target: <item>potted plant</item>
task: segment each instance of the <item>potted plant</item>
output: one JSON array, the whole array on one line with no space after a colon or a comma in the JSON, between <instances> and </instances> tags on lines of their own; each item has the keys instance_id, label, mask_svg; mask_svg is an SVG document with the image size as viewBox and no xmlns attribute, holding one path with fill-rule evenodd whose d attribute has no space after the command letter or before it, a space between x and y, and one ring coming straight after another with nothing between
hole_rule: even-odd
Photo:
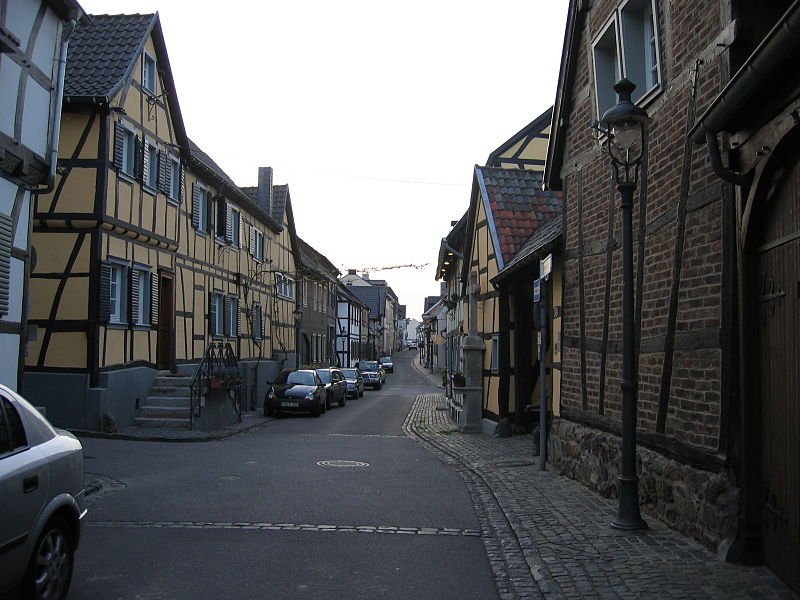
<instances>
[{"instance_id":1,"label":"potted plant","mask_svg":"<svg viewBox=\"0 0 800 600\"><path fill-rule=\"evenodd\" d=\"M235 367L224 367L216 370L209 374L207 381L209 389L229 389L239 385L242 381L240 371Z\"/></svg>"}]
</instances>

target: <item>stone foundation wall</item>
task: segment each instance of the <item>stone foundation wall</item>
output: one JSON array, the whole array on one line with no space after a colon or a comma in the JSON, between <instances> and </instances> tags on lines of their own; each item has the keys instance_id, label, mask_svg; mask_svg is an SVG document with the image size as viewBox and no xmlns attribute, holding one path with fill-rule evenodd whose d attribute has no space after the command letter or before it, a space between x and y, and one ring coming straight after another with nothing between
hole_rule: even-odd
<instances>
[{"instance_id":1,"label":"stone foundation wall","mask_svg":"<svg viewBox=\"0 0 800 600\"><path fill-rule=\"evenodd\" d=\"M643 510L679 532L692 537L711 550L724 557L736 534L738 506L738 490L733 473L728 470L717 472L704 471L672 460L639 445L637 449L637 470L639 474L639 499ZM549 461L555 471L578 481L606 497L617 497L621 446L619 437L605 432L562 419L554 419L549 438Z\"/></svg>"}]
</instances>

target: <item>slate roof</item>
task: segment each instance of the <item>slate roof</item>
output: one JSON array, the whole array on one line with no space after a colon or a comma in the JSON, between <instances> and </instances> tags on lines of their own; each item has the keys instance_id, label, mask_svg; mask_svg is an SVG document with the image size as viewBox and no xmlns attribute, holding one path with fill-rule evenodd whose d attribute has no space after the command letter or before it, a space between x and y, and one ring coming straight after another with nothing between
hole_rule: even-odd
<instances>
[{"instance_id":1,"label":"slate roof","mask_svg":"<svg viewBox=\"0 0 800 600\"><path fill-rule=\"evenodd\" d=\"M146 36L151 30L158 18L157 14L108 15L93 15L91 23L81 23L70 39L66 69L64 95L67 100L72 97L87 98L103 98L110 99L124 83L146 41Z\"/></svg>"},{"instance_id":2,"label":"slate roof","mask_svg":"<svg viewBox=\"0 0 800 600\"><path fill-rule=\"evenodd\" d=\"M513 260L517 253L538 227L551 220L562 213L562 202L560 192L544 191L541 186L542 174L531 170L494 168L475 166L476 174L494 240L498 264L501 270Z\"/></svg>"},{"instance_id":3,"label":"slate roof","mask_svg":"<svg viewBox=\"0 0 800 600\"><path fill-rule=\"evenodd\" d=\"M284 214L286 210L287 200L289 193L289 188L288 184L283 184L281 185L273 185L272 210L271 210L273 218L279 223L283 223Z\"/></svg>"},{"instance_id":4,"label":"slate roof","mask_svg":"<svg viewBox=\"0 0 800 600\"><path fill-rule=\"evenodd\" d=\"M346 286L346 289L364 303L369 309L371 319L379 319L383 317L384 313L386 288L382 286Z\"/></svg>"},{"instance_id":5,"label":"slate roof","mask_svg":"<svg viewBox=\"0 0 800 600\"><path fill-rule=\"evenodd\" d=\"M232 187L237 188L236 184L233 181L213 159L201 149L197 145L193 140L189 139L190 150L192 158L198 161L203 166L215 174L218 178L222 180Z\"/></svg>"},{"instance_id":6,"label":"slate roof","mask_svg":"<svg viewBox=\"0 0 800 600\"><path fill-rule=\"evenodd\" d=\"M298 236L297 238L301 261L303 265L322 276L333 281L338 281L337 278L340 273L338 269L323 255Z\"/></svg>"}]
</instances>

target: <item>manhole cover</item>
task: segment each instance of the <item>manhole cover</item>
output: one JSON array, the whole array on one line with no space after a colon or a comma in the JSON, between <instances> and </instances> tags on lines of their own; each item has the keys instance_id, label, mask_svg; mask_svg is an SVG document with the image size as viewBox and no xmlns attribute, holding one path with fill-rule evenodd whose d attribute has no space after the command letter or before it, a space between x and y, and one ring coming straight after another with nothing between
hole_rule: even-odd
<instances>
[{"instance_id":1,"label":"manhole cover","mask_svg":"<svg viewBox=\"0 0 800 600\"><path fill-rule=\"evenodd\" d=\"M365 467L369 466L369 463L359 461L341 460L323 460L316 463L318 466L331 467Z\"/></svg>"}]
</instances>

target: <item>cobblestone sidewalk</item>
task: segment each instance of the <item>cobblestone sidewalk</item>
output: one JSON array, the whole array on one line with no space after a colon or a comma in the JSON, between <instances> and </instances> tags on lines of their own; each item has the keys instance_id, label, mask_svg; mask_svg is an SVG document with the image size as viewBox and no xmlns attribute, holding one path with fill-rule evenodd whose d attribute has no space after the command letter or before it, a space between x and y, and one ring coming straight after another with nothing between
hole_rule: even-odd
<instances>
[{"instance_id":1,"label":"cobblestone sidewalk","mask_svg":"<svg viewBox=\"0 0 800 600\"><path fill-rule=\"evenodd\" d=\"M501 599L556 598L730 598L735 599L766 598L796 599L795 595L764 567L745 567L723 563L699 544L669 529L650 515L643 515L651 528L643 532L621 532L608 526L616 514L616 501L603 498L572 480L538 469L538 459L531 457L531 437L522 436L500 439L481 434L460 434L449 418L442 393L418 396L404 424L404 430L461 474L470 490Z\"/></svg>"}]
</instances>

